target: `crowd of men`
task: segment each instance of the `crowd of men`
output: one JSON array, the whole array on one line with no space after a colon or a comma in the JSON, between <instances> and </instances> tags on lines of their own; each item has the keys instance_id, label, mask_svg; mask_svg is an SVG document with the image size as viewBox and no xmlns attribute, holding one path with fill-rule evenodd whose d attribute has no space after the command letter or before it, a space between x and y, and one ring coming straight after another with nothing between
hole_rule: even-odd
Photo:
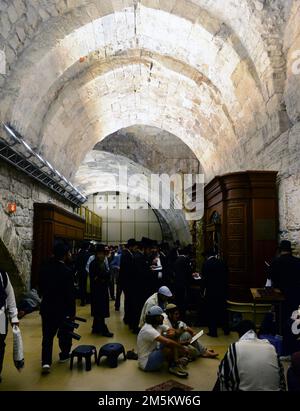
<instances>
[{"instance_id":1,"label":"crowd of men","mask_svg":"<svg viewBox=\"0 0 300 411\"><path fill-rule=\"evenodd\" d=\"M217 328L221 326L225 335L229 333L229 327L226 307L228 276L227 266L210 249L206 252L201 274L195 272L192 247L181 248L177 242L172 249L166 244L160 244L145 237L140 243L131 238L125 246L109 247L102 244L83 244L73 260L68 245L63 242L55 243L53 255L41 268L39 291L41 298L40 312L42 320L42 373L50 373L54 336L58 336L61 362L69 360L72 343L72 337L69 331L76 314L76 282L81 305L91 303L92 332L107 337L114 336L104 321L109 317L109 299L114 300L116 312L120 310L120 302L124 301L124 322L137 336L138 364L143 371L155 371L160 369L164 363L168 363L169 372L179 377L188 377L187 364L199 357L215 358L218 354L202 345L192 329L187 323L188 294L191 283L195 278L201 278L205 295L209 336L217 337ZM265 390L276 391L286 389L282 365L273 345L265 339L258 338L255 325L249 321L242 321L235 330L241 339L231 345L220 364L217 381L214 390L231 391ZM285 297L283 325L284 352L290 356L291 365L288 371L288 383L291 390L300 391L300 353L299 340L291 332L291 322L300 322L300 279L300 260L292 255L291 242L281 241L278 255L270 265L269 276L275 286L281 289ZM14 324L18 324L17 309L13 290L7 273L2 270L0 274L0 373L2 368L7 330L7 318Z\"/></svg>"}]
</instances>

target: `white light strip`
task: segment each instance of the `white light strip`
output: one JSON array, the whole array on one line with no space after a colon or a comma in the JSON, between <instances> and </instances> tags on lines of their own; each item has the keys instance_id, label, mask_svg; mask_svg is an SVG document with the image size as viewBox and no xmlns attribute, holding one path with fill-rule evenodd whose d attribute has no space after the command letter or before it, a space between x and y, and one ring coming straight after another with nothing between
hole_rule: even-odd
<instances>
[{"instance_id":1,"label":"white light strip","mask_svg":"<svg viewBox=\"0 0 300 411\"><path fill-rule=\"evenodd\" d=\"M7 126L7 125L3 123L4 126L8 133L15 139L19 142L21 141L16 135L13 131L14 130L9 129L11 128Z\"/></svg>"},{"instance_id":2,"label":"white light strip","mask_svg":"<svg viewBox=\"0 0 300 411\"><path fill-rule=\"evenodd\" d=\"M40 160L43 164L47 165L50 170L57 176L65 182L69 187L70 188L72 188L71 193L74 192L76 193L76 197L81 199L85 201L87 200L87 197L83 195L80 191L57 170L51 165L51 163L46 160L39 154L34 151L26 141L25 142L23 138L17 136L13 130L7 125L3 123L2 123L7 132L19 143L20 143L32 154Z\"/></svg>"}]
</instances>

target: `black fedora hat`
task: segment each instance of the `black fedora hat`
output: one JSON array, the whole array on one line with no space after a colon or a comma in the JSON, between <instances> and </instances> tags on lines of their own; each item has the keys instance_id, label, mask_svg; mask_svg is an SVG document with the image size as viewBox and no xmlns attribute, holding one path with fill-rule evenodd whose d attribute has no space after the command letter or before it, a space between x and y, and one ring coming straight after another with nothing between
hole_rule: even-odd
<instances>
[{"instance_id":1,"label":"black fedora hat","mask_svg":"<svg viewBox=\"0 0 300 411\"><path fill-rule=\"evenodd\" d=\"M291 242L287 240L283 240L280 242L279 249L281 251L286 251L291 252L292 250Z\"/></svg>"},{"instance_id":2,"label":"black fedora hat","mask_svg":"<svg viewBox=\"0 0 300 411\"><path fill-rule=\"evenodd\" d=\"M137 245L137 243L135 239L129 239L127 243L127 247L132 247L136 245Z\"/></svg>"},{"instance_id":3,"label":"black fedora hat","mask_svg":"<svg viewBox=\"0 0 300 411\"><path fill-rule=\"evenodd\" d=\"M96 247L96 253L99 252L103 252L104 254L105 250L105 245L103 244L97 244Z\"/></svg>"}]
</instances>

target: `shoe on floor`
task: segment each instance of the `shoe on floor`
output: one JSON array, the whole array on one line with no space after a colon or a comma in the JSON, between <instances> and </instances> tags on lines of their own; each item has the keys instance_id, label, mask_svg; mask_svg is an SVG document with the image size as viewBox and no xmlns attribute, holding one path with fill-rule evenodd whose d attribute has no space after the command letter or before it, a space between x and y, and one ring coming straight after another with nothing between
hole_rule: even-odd
<instances>
[{"instance_id":1,"label":"shoe on floor","mask_svg":"<svg viewBox=\"0 0 300 411\"><path fill-rule=\"evenodd\" d=\"M45 375L50 373L51 371L51 366L49 364L45 364L43 365L42 366L42 374L43 374Z\"/></svg>"},{"instance_id":2,"label":"shoe on floor","mask_svg":"<svg viewBox=\"0 0 300 411\"><path fill-rule=\"evenodd\" d=\"M61 354L60 352L59 357L59 362L62 363L67 362L70 358L70 354Z\"/></svg>"},{"instance_id":3,"label":"shoe on floor","mask_svg":"<svg viewBox=\"0 0 300 411\"><path fill-rule=\"evenodd\" d=\"M206 335L210 337L216 338L219 336L216 334L207 333Z\"/></svg>"},{"instance_id":4,"label":"shoe on floor","mask_svg":"<svg viewBox=\"0 0 300 411\"><path fill-rule=\"evenodd\" d=\"M130 350L132 351L127 351L126 357L127 359L138 360L138 354L134 352L134 349Z\"/></svg>"},{"instance_id":5,"label":"shoe on floor","mask_svg":"<svg viewBox=\"0 0 300 411\"><path fill-rule=\"evenodd\" d=\"M109 337L113 337L114 335L114 334L108 331L107 331L103 333L102 332L102 336Z\"/></svg>"},{"instance_id":6,"label":"shoe on floor","mask_svg":"<svg viewBox=\"0 0 300 411\"><path fill-rule=\"evenodd\" d=\"M188 373L179 366L172 366L174 367L170 367L169 370L170 373L177 376L181 378L185 378L188 377Z\"/></svg>"}]
</instances>

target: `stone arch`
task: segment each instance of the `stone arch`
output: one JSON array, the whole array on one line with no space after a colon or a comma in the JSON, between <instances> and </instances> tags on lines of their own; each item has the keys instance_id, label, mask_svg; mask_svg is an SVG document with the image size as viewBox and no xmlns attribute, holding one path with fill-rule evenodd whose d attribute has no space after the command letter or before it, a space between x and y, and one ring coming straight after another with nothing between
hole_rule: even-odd
<instances>
[{"instance_id":1,"label":"stone arch","mask_svg":"<svg viewBox=\"0 0 300 411\"><path fill-rule=\"evenodd\" d=\"M0 267L8 273L17 298L28 286L27 282L25 279L26 268L27 269L26 265L28 261L25 251L22 246L15 231L15 228L13 224L6 215L2 209L1 215L0 234Z\"/></svg>"},{"instance_id":2,"label":"stone arch","mask_svg":"<svg viewBox=\"0 0 300 411\"><path fill-rule=\"evenodd\" d=\"M142 6L150 9L154 9L169 13L193 22L198 21L202 24L215 30L216 35L233 38L232 34L243 40L243 44L235 39L234 42L238 48L244 47L243 53L253 57L255 66L259 66L258 62L260 58L260 64L266 66L265 57L268 61L268 65L272 66L272 62L268 55L262 55L262 50L266 49L267 41L262 35L266 13L272 12L276 15L277 10L261 3L261 1L245 0L238 0L232 1L225 8L222 0L180 0L180 2L172 0L161 2L154 0L129 0L124 3L117 0L104 1L98 0L85 0L71 1L55 0L50 3L37 0L32 4L18 3L18 9L12 4L3 4L2 9L3 15L7 23L3 28L3 39L8 39L10 34L16 34L17 39L9 47L9 62L13 63L28 46L39 34L46 30L49 35L52 25L59 34L59 39L65 30L74 30L77 26L75 21L82 25L96 18L119 13L124 9L128 10L133 9L136 15L138 7Z\"/></svg>"},{"instance_id":3,"label":"stone arch","mask_svg":"<svg viewBox=\"0 0 300 411\"><path fill-rule=\"evenodd\" d=\"M188 65L196 67L201 72L209 70L216 78L218 70L214 71L211 67L215 60L224 74L224 68L228 66L226 80L228 81L222 91L225 101L221 103L232 118L232 110L236 110L236 118L254 114L257 116L247 127L243 128L243 120L234 125L240 132L244 139L244 144L249 140L249 136L245 134L259 123L259 137L254 141L254 145L263 140L263 129L270 113L261 121L257 121L261 111L260 101L271 98L264 93L258 98L256 111L250 104L250 100L240 91L247 87L261 89L257 81L260 76L256 63L252 67L249 61L250 51L248 37L243 38L243 43L238 35L239 30L230 29L229 20L230 13L224 11L219 1L206 3L202 2L187 2L185 7L169 7L171 3L166 2L167 8L163 15L155 6L155 2L149 1L136 3L142 7L145 15L137 14L133 3L129 2L127 8L121 12L113 0L108 9L101 9L101 3L95 2L83 2L84 8L79 14L77 9L73 9L69 14L64 7L60 8L63 17L54 14L53 18L48 18L49 14L43 14L45 21L44 33L36 33L32 46L28 46L19 63L24 66L24 70L29 70L29 65L41 54L30 77L28 71L22 87L18 92L18 96L13 109L10 99L14 100L14 90L10 90L2 112L6 112L6 117L16 124L17 128L27 136L32 132L30 126L37 114L36 110L32 110L32 116L28 118L27 101L38 106L40 102L37 95L43 95L53 82L60 84L61 74L70 69L76 76L76 69L74 65L79 59L81 51L90 55L97 50L96 44L90 51L85 45L73 48L75 55L71 53L67 56L63 52L69 50L73 40L78 43L78 35L84 35L91 39L89 30L94 29L97 21L103 19L118 20L118 25L114 20L114 30L121 26L126 18L131 19L138 16L141 20L146 17L157 16L163 22L167 15L175 23L179 18L183 25L193 23L194 37L190 39L196 44L200 41L205 41L207 45L215 48L214 54L219 56L203 62L191 54L187 57L181 55L180 60L186 58ZM241 6L248 17L253 8L251 2L244 1L243 5L232 3L234 14L241 13ZM261 24L256 14L251 23L252 35ZM22 71L16 68L16 83L20 82L22 77ZM112 52L120 53L120 48L117 42L112 44ZM236 65L233 73L228 65L228 56ZM39 36L44 36L43 40L47 40L43 48L39 47ZM158 44L162 54L170 43ZM232 82L232 97L226 95L226 90ZM120 47L126 52L133 47L130 43ZM255 35L260 45L262 42L259 29ZM122 44L121 32L116 32L116 39ZM137 37L140 44L143 37L133 36L134 44ZM106 47L104 57L109 56L109 47ZM35 90L35 95L28 95L30 89ZM50 72L49 67L55 67L56 73ZM168 39L171 35L159 36L164 39ZM253 56L254 60L258 59L256 51ZM105 38L109 42L108 31ZM144 48L149 43L145 39ZM41 83L36 77L41 75ZM52 49L46 54L47 47ZM104 49L97 49L103 54ZM66 18L64 26L62 18ZM269 104L273 111L274 105ZM239 111L238 106L244 107ZM125 35L125 44L128 40ZM222 25L222 20L227 22ZM241 24L240 30L244 30ZM223 84L220 80L218 85ZM45 92L42 91L45 86Z\"/></svg>"},{"instance_id":4,"label":"stone arch","mask_svg":"<svg viewBox=\"0 0 300 411\"><path fill-rule=\"evenodd\" d=\"M186 143L201 161L209 160L208 156L216 150L216 144L219 152L233 150L238 144L231 122L216 94L216 102L207 119L201 112L209 110L213 96L212 91L204 82L197 83L182 76L180 78L182 84L171 89L168 83L173 73L167 70L163 77L159 72L152 84L147 83L148 67L130 64L126 68L133 77L125 82L113 82L117 70L112 70L102 76L97 77L88 82L71 83L61 91L60 99L55 101L47 115L43 132L43 138L40 149L46 155L50 155L51 161L57 161L57 153L60 157L64 152L61 148L67 152L67 159L60 158L61 164L79 165L85 153L73 149L82 145L83 141L87 150L92 148L97 142L118 129L136 123L144 124L151 123L159 128L165 128L179 137ZM76 94L71 100L67 97L75 88ZM101 93L107 82L111 84L110 88ZM228 165L232 155L228 154L225 159ZM200 108L198 94L201 94L202 101ZM131 81L136 91L129 89ZM124 74L125 67L121 65L120 71ZM212 134L211 141L207 138L208 133ZM182 106L186 99L188 106ZM119 93L123 93L123 97L119 97ZM78 158L71 157L74 153ZM217 160L213 165L217 167Z\"/></svg>"},{"instance_id":5,"label":"stone arch","mask_svg":"<svg viewBox=\"0 0 300 411\"><path fill-rule=\"evenodd\" d=\"M75 181L82 191L88 196L96 192L98 193L110 191L117 191L130 194L134 196L138 195L151 206L153 206L152 199L155 203L160 196L160 192L149 192L151 189L150 179L151 171L134 162L129 160L125 157L105 152L97 151L92 151L86 157L84 161L78 170L75 177ZM173 239L180 238L183 242L187 243L191 241L189 225L182 210L174 208L177 206L171 200L170 209L165 210L160 208L156 210L156 213L162 221L169 226ZM145 177L137 187L120 182L118 174L118 167L126 166L128 175L128 182L132 175L140 175Z\"/></svg>"}]
</instances>

